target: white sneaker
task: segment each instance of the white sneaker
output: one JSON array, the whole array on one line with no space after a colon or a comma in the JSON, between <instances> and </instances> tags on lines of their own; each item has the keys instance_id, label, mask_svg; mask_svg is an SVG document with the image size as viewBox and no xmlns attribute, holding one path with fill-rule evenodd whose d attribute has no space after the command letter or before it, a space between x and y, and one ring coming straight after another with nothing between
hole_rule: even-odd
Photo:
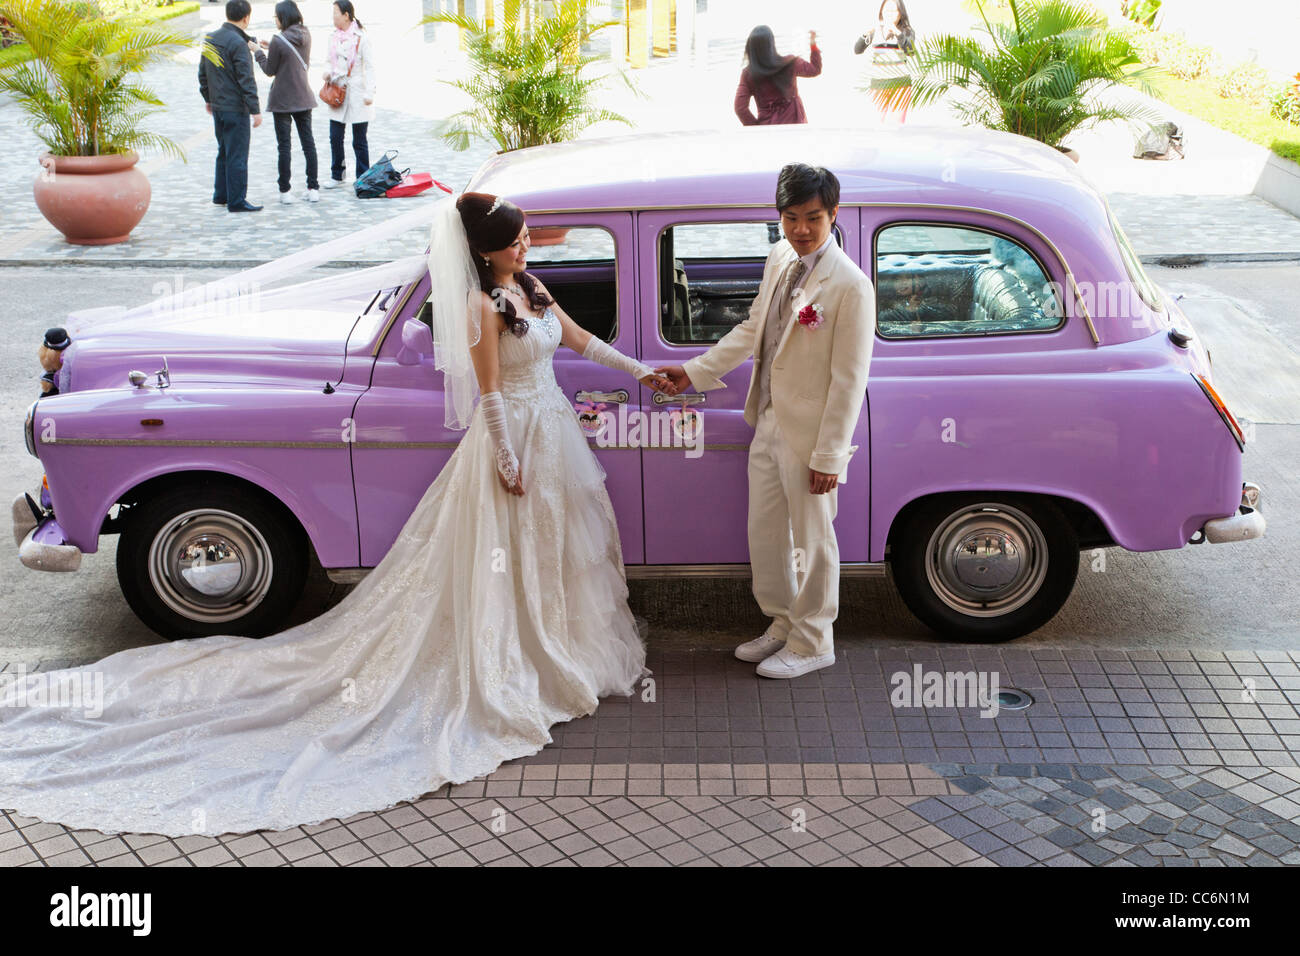
<instances>
[{"instance_id":1,"label":"white sneaker","mask_svg":"<svg viewBox=\"0 0 1300 956\"><path fill-rule=\"evenodd\" d=\"M319 189L309 189L306 194L308 202L313 203L320 201Z\"/></svg>"},{"instance_id":2,"label":"white sneaker","mask_svg":"<svg viewBox=\"0 0 1300 956\"><path fill-rule=\"evenodd\" d=\"M340 188L345 185L344 180L336 180L331 178L326 180L323 185L323 188L330 189Z\"/></svg>"},{"instance_id":3,"label":"white sneaker","mask_svg":"<svg viewBox=\"0 0 1300 956\"><path fill-rule=\"evenodd\" d=\"M760 662L784 647L786 642L784 637L778 638L774 636L768 631L758 638L739 645L735 650L735 656L742 661L753 662Z\"/></svg>"},{"instance_id":4,"label":"white sneaker","mask_svg":"<svg viewBox=\"0 0 1300 956\"><path fill-rule=\"evenodd\" d=\"M283 205L293 204L295 200L290 192L281 192L279 195L279 203Z\"/></svg>"},{"instance_id":5,"label":"white sneaker","mask_svg":"<svg viewBox=\"0 0 1300 956\"><path fill-rule=\"evenodd\" d=\"M818 669L831 666L835 663L834 651L815 656L806 656L797 654L784 646L782 649L764 660L755 668L759 675L772 678L794 678Z\"/></svg>"}]
</instances>

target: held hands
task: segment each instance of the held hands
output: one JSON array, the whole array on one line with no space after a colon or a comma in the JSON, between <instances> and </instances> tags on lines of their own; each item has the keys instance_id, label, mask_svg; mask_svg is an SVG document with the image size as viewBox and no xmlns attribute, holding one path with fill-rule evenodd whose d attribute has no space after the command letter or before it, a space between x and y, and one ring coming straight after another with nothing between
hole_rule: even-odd
<instances>
[{"instance_id":1,"label":"held hands","mask_svg":"<svg viewBox=\"0 0 1300 956\"><path fill-rule=\"evenodd\" d=\"M255 128L259 127L262 123L262 113L257 113L253 114L252 121L252 126Z\"/></svg>"},{"instance_id":2,"label":"held hands","mask_svg":"<svg viewBox=\"0 0 1300 956\"><path fill-rule=\"evenodd\" d=\"M691 381L681 365L657 367L654 372L659 375L666 376L668 382L666 387L661 390L666 394L673 395L682 393L691 385Z\"/></svg>"},{"instance_id":3,"label":"held hands","mask_svg":"<svg viewBox=\"0 0 1300 956\"><path fill-rule=\"evenodd\" d=\"M670 380L662 375L658 374L659 370L640 378L639 381L656 392L662 392L666 394L674 394L670 391L671 385Z\"/></svg>"}]
</instances>

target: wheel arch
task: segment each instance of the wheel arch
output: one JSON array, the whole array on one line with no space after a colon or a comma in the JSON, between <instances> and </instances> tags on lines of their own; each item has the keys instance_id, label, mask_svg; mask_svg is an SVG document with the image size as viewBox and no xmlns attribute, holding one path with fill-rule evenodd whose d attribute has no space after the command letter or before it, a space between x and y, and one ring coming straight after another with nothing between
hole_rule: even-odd
<instances>
[{"instance_id":1,"label":"wheel arch","mask_svg":"<svg viewBox=\"0 0 1300 956\"><path fill-rule=\"evenodd\" d=\"M885 560L889 558L896 533L916 510L940 499L956 502L974 495L1009 495L1047 501L1058 507L1075 532L1081 550L1118 546L1111 532L1095 509L1087 503L1065 496L1036 491L1011 488L971 489L925 493L912 499L896 512L890 524L885 541Z\"/></svg>"},{"instance_id":2,"label":"wheel arch","mask_svg":"<svg viewBox=\"0 0 1300 956\"><path fill-rule=\"evenodd\" d=\"M132 507L146 505L150 499L188 484L207 484L244 491L255 496L286 519L288 523L312 548L313 557L317 557L315 544L302 521L292 508L271 490L246 477L211 469L195 469L180 471L172 471L156 475L139 482L118 496L114 504ZM116 520L106 517L103 533L118 531L131 518L125 513Z\"/></svg>"}]
</instances>

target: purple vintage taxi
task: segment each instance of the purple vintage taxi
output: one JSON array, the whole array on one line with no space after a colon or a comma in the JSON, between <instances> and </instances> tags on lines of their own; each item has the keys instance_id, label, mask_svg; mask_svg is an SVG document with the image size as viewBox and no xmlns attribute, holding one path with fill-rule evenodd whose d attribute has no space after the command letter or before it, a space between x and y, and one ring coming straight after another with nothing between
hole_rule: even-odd
<instances>
[{"instance_id":1,"label":"purple vintage taxi","mask_svg":"<svg viewBox=\"0 0 1300 956\"><path fill-rule=\"evenodd\" d=\"M859 449L841 486L836 524L845 575L888 574L915 615L946 639L995 642L1023 634L1049 621L1071 593L1083 549L1149 551L1258 538L1264 531L1259 487L1242 479L1246 435L1215 389L1209 355L1175 302L1150 281L1104 199L1061 153L1017 136L976 130L831 131L791 126L613 137L495 155L464 188L505 195L527 210L535 240L528 263L575 320L619 349L652 365L677 364L701 352L747 315L773 240L775 173L790 160L834 169L843 186L834 237L876 285L877 327L868 390L854 440ZM120 535L115 558L122 592L140 618L164 637L268 633L278 628L300 594L312 554L335 581L354 581L379 562L461 435L443 428L442 397L428 337L428 270L340 309L274 308L263 312L89 330L67 349L60 393L37 400L26 417L26 446L44 465L46 491L14 500L14 532L27 567L71 570L109 534ZM628 575L747 574L746 457L753 430L742 419L750 362L728 375L729 388L668 399L561 348L554 363L557 381L593 433L593 407L624 415L683 410L703 439L693 455L674 443L591 436L617 514Z\"/></svg>"}]
</instances>

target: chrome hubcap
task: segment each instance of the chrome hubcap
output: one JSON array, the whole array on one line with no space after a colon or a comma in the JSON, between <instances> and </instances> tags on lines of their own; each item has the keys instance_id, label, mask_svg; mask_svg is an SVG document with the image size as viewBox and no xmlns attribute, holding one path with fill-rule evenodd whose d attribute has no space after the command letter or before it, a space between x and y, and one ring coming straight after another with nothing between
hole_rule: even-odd
<instances>
[{"instance_id":1,"label":"chrome hubcap","mask_svg":"<svg viewBox=\"0 0 1300 956\"><path fill-rule=\"evenodd\" d=\"M216 624L241 617L263 600L270 588L273 568L268 545L259 531L238 515L218 509L195 509L176 516L161 529L152 542L149 555L149 575L154 591L169 608L188 619Z\"/></svg>"},{"instance_id":2,"label":"chrome hubcap","mask_svg":"<svg viewBox=\"0 0 1300 956\"><path fill-rule=\"evenodd\" d=\"M927 546L927 576L932 590L945 604L965 615L976 617L994 617L1007 614L1021 607L1037 593L1046 575L1048 556L1045 537L1035 522L1018 509L992 501L969 506L951 515L936 528Z\"/></svg>"}]
</instances>

